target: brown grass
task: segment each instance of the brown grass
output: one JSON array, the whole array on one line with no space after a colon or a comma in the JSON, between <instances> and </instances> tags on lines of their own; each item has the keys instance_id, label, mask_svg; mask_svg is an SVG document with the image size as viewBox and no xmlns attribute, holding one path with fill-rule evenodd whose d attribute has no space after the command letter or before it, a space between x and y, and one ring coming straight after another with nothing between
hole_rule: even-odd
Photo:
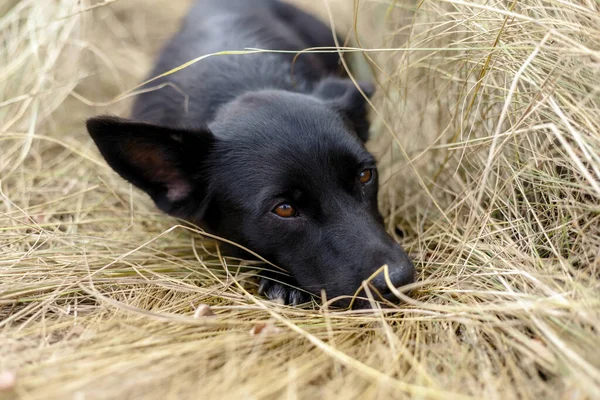
<instances>
[{"instance_id":1,"label":"brown grass","mask_svg":"<svg viewBox=\"0 0 600 400\"><path fill-rule=\"evenodd\" d=\"M0 398L46 399L53 398L467 398L600 399L600 4L595 0L464 1L460 0L390 1L298 1L349 33L351 47L367 49L354 61L372 71L380 87L373 101L373 151L379 156L382 175L381 206L391 233L404 232L403 244L417 261L419 279L414 296L401 305L368 314L329 309L317 303L300 309L282 306L255 296L257 264L222 257L215 241L157 212L147 197L128 185L107 167L84 130L84 118L104 111L126 115L129 100L111 101L141 81L161 43L174 31L189 2L126 0L98 2L67 0L20 0L0 4Z\"/></svg>"}]
</instances>

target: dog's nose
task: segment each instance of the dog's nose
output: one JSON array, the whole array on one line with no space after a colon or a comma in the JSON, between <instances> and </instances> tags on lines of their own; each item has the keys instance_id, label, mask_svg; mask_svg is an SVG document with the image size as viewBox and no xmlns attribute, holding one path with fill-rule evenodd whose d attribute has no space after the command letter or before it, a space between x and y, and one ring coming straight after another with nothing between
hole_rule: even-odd
<instances>
[{"instance_id":1,"label":"dog's nose","mask_svg":"<svg viewBox=\"0 0 600 400\"><path fill-rule=\"evenodd\" d=\"M407 260L399 265L388 264L388 273L391 284L394 288L399 289L403 286L413 283L415 280L415 271L413 263L409 260ZM377 277L373 279L372 283L375 288L381 295L390 300L395 297L386 280L384 270Z\"/></svg>"}]
</instances>

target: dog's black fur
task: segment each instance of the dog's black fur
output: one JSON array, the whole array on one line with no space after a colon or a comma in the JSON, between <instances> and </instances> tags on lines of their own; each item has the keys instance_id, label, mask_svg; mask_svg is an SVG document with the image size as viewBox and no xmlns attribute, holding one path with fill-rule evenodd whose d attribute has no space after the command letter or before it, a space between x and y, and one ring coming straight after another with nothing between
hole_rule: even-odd
<instances>
[{"instance_id":1,"label":"dog's black fur","mask_svg":"<svg viewBox=\"0 0 600 400\"><path fill-rule=\"evenodd\" d=\"M288 283L318 295L323 288L329 297L354 294L361 284L384 264L388 264L391 280L396 287L414 281L414 266L403 250L385 231L377 205L378 181L374 157L363 147L368 135L365 99L351 81L337 76L339 56L334 53L305 53L298 57L292 68L294 54L278 53L213 56L160 80L172 85L138 96L131 120L105 116L88 119L88 130L106 160L121 176L148 193L162 211L200 225L209 231L239 243L289 271L291 277L275 276L283 284L263 277L261 292L294 305L304 300L303 292L289 288ZM292 50L334 45L332 34L326 26L308 14L277 0L200 0L191 10L179 32L164 49L152 74L156 76L203 54L248 48ZM393 298L380 274L372 283L385 298ZM284 218L274 213L280 204L284 210L294 207L293 216ZM369 95L373 89L366 83L362 89ZM264 274L271 279L275 271Z\"/></svg>"}]
</instances>

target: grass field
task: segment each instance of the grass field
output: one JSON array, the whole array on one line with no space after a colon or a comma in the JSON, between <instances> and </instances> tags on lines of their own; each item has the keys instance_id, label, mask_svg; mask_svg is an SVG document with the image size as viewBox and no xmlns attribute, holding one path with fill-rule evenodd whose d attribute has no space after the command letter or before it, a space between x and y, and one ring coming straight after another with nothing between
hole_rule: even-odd
<instances>
[{"instance_id":1,"label":"grass field","mask_svg":"<svg viewBox=\"0 0 600 400\"><path fill-rule=\"evenodd\" d=\"M357 398L600 399L600 3L596 0L395 0L296 0L344 33L357 77L374 76L378 89L372 103L373 139L368 145L380 161L381 181L380 204L387 226L415 260L419 276L413 296L398 306L360 313L331 308L319 301L296 309L257 297L256 272L262 264L224 257L212 237L159 213L146 196L122 180L105 164L84 129L85 118L102 112L126 116L135 87L143 80L160 45L172 34L190 2L162 0L4 0L0 5L0 399L180 399Z\"/></svg>"}]
</instances>

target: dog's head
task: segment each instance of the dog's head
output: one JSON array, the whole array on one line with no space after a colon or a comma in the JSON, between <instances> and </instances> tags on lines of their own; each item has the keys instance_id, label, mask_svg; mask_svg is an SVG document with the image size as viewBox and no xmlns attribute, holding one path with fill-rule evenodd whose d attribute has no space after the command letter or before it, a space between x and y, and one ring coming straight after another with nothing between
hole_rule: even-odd
<instances>
[{"instance_id":1,"label":"dog's head","mask_svg":"<svg viewBox=\"0 0 600 400\"><path fill-rule=\"evenodd\" d=\"M212 123L195 129L176 129L111 117L96 117L87 121L88 130L108 163L123 177L148 193L162 211L198 224L219 235L239 243L287 270L304 290L317 294L324 288L330 298L342 295L352 296L366 279L386 263L393 286L401 286L413 282L415 269L403 249L385 232L377 204L378 176L374 158L363 146L367 130L364 98L350 81L331 78L325 80L309 95L272 90L249 93L222 107ZM373 282L376 289L389 300L393 297L381 274Z\"/></svg>"}]
</instances>

